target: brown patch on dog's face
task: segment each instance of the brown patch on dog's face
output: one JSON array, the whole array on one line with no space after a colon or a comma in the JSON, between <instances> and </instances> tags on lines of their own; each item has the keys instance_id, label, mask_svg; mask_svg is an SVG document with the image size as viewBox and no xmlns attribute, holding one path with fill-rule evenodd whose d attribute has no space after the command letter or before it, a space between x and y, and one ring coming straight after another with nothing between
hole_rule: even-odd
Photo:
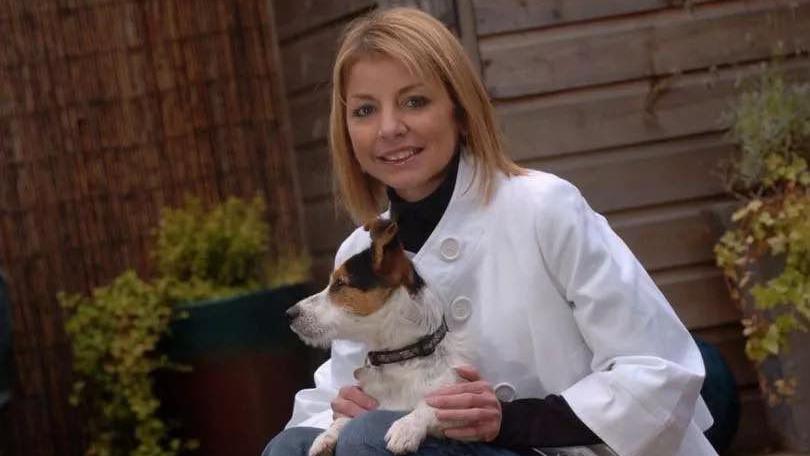
<instances>
[{"instance_id":1,"label":"brown patch on dog's face","mask_svg":"<svg viewBox=\"0 0 810 456\"><path fill-rule=\"evenodd\" d=\"M383 306L393 291L401 286L405 286L411 291L416 291L423 284L407 257L397 236L397 227L395 223L385 220L379 220L365 226L371 231L372 243L371 247L355 255L334 271L328 291L331 302L356 315L364 316L372 314Z\"/></svg>"},{"instance_id":2,"label":"brown patch on dog's face","mask_svg":"<svg viewBox=\"0 0 810 456\"><path fill-rule=\"evenodd\" d=\"M393 290L386 288L377 288L365 291L348 286L344 286L330 293L331 302L345 309L351 313L360 316L368 316L381 309Z\"/></svg>"}]
</instances>

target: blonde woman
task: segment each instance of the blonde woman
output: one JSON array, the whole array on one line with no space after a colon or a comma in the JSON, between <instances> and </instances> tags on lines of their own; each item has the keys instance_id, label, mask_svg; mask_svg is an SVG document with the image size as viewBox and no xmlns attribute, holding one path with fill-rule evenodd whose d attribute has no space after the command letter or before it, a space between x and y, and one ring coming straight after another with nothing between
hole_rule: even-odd
<instances>
[{"instance_id":1,"label":"blonde woman","mask_svg":"<svg viewBox=\"0 0 810 456\"><path fill-rule=\"evenodd\" d=\"M353 22L345 34L334 65L330 137L330 145L341 201L359 223L375 217L386 205L399 224L401 241L425 282L444 302L448 326L475 334L476 366L458 369L469 382L436 391L427 398L440 422L446 423L445 439L427 438L416 454L515 456L537 448L603 444L603 448L623 456L658 455L700 456L716 454L702 433L713 422L699 394L705 371L697 346L649 276L601 215L593 212L573 185L552 175L520 168L507 157L485 89L456 39L440 22L417 10L393 8ZM376 402L357 387L351 373L365 361L364 346L342 341L333 343L331 358L315 372L316 388L299 391L288 428L269 443L264 456L304 455L317 434L340 415L353 418L339 436L336 456L389 454L383 438L389 425L402 413L375 410ZM358 228L339 248L336 265L369 246L369 234Z\"/></svg>"}]
</instances>

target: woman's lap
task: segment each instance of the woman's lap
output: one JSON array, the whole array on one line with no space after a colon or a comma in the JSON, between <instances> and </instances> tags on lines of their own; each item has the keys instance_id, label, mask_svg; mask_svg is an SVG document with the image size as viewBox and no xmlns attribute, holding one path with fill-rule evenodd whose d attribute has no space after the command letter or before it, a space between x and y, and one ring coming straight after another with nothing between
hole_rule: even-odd
<instances>
[{"instance_id":1,"label":"woman's lap","mask_svg":"<svg viewBox=\"0 0 810 456\"><path fill-rule=\"evenodd\" d=\"M385 447L384 436L391 424L404 414L402 412L382 411L373 411L350 421L340 434L334 456L386 456L391 454ZM428 437L414 455L419 456L518 456L515 452L484 443L471 443ZM290 428L277 435L268 445L261 456L306 456L309 446L321 430L314 428Z\"/></svg>"}]
</instances>

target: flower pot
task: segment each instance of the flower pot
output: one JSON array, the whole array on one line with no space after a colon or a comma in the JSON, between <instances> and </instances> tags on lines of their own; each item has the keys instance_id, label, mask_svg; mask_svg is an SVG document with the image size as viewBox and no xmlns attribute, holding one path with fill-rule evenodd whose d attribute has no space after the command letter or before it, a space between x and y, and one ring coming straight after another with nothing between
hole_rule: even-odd
<instances>
[{"instance_id":1,"label":"flower pot","mask_svg":"<svg viewBox=\"0 0 810 456\"><path fill-rule=\"evenodd\" d=\"M794 394L778 402L767 404L767 422L770 432L781 449L796 452L810 452L810 398L810 331L793 331L789 336L787 349L774 356L770 356L756 366L761 385L773 385L775 381L782 379L794 379L796 383ZM784 265L784 258L765 257L749 269L752 277L751 283L764 283L777 275ZM745 318L753 316L754 302L749 286L742 298L742 311ZM766 403L770 401L766 393Z\"/></svg>"},{"instance_id":2,"label":"flower pot","mask_svg":"<svg viewBox=\"0 0 810 456\"><path fill-rule=\"evenodd\" d=\"M758 374L763 377L771 384L777 379L784 378L792 378L796 380L796 388L793 395L777 404L768 407L768 422L782 449L797 452L810 452L810 333L804 332L797 332L790 335L790 350L767 360L758 368Z\"/></svg>"},{"instance_id":3,"label":"flower pot","mask_svg":"<svg viewBox=\"0 0 810 456\"><path fill-rule=\"evenodd\" d=\"M291 413L294 393L311 382L311 365L316 353L304 346L289 328L285 310L311 293L311 285L301 284L228 298L194 303L183 306L189 317L173 322L170 335L161 345L172 361L191 367L189 372L166 371L160 375L157 383L164 415L170 420L177 419L183 437L196 439L201 444L195 454L210 456L241 455L259 455L269 438L282 429Z\"/></svg>"}]
</instances>

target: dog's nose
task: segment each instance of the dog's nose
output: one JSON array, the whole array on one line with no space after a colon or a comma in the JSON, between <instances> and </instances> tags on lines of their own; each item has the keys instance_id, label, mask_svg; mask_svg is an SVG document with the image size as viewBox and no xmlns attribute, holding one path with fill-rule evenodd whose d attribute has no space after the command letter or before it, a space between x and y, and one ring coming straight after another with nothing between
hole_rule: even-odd
<instances>
[{"instance_id":1,"label":"dog's nose","mask_svg":"<svg viewBox=\"0 0 810 456\"><path fill-rule=\"evenodd\" d=\"M286 313L289 321L291 322L296 319L299 315L300 313L300 309L298 305L295 305L287 309Z\"/></svg>"}]
</instances>

